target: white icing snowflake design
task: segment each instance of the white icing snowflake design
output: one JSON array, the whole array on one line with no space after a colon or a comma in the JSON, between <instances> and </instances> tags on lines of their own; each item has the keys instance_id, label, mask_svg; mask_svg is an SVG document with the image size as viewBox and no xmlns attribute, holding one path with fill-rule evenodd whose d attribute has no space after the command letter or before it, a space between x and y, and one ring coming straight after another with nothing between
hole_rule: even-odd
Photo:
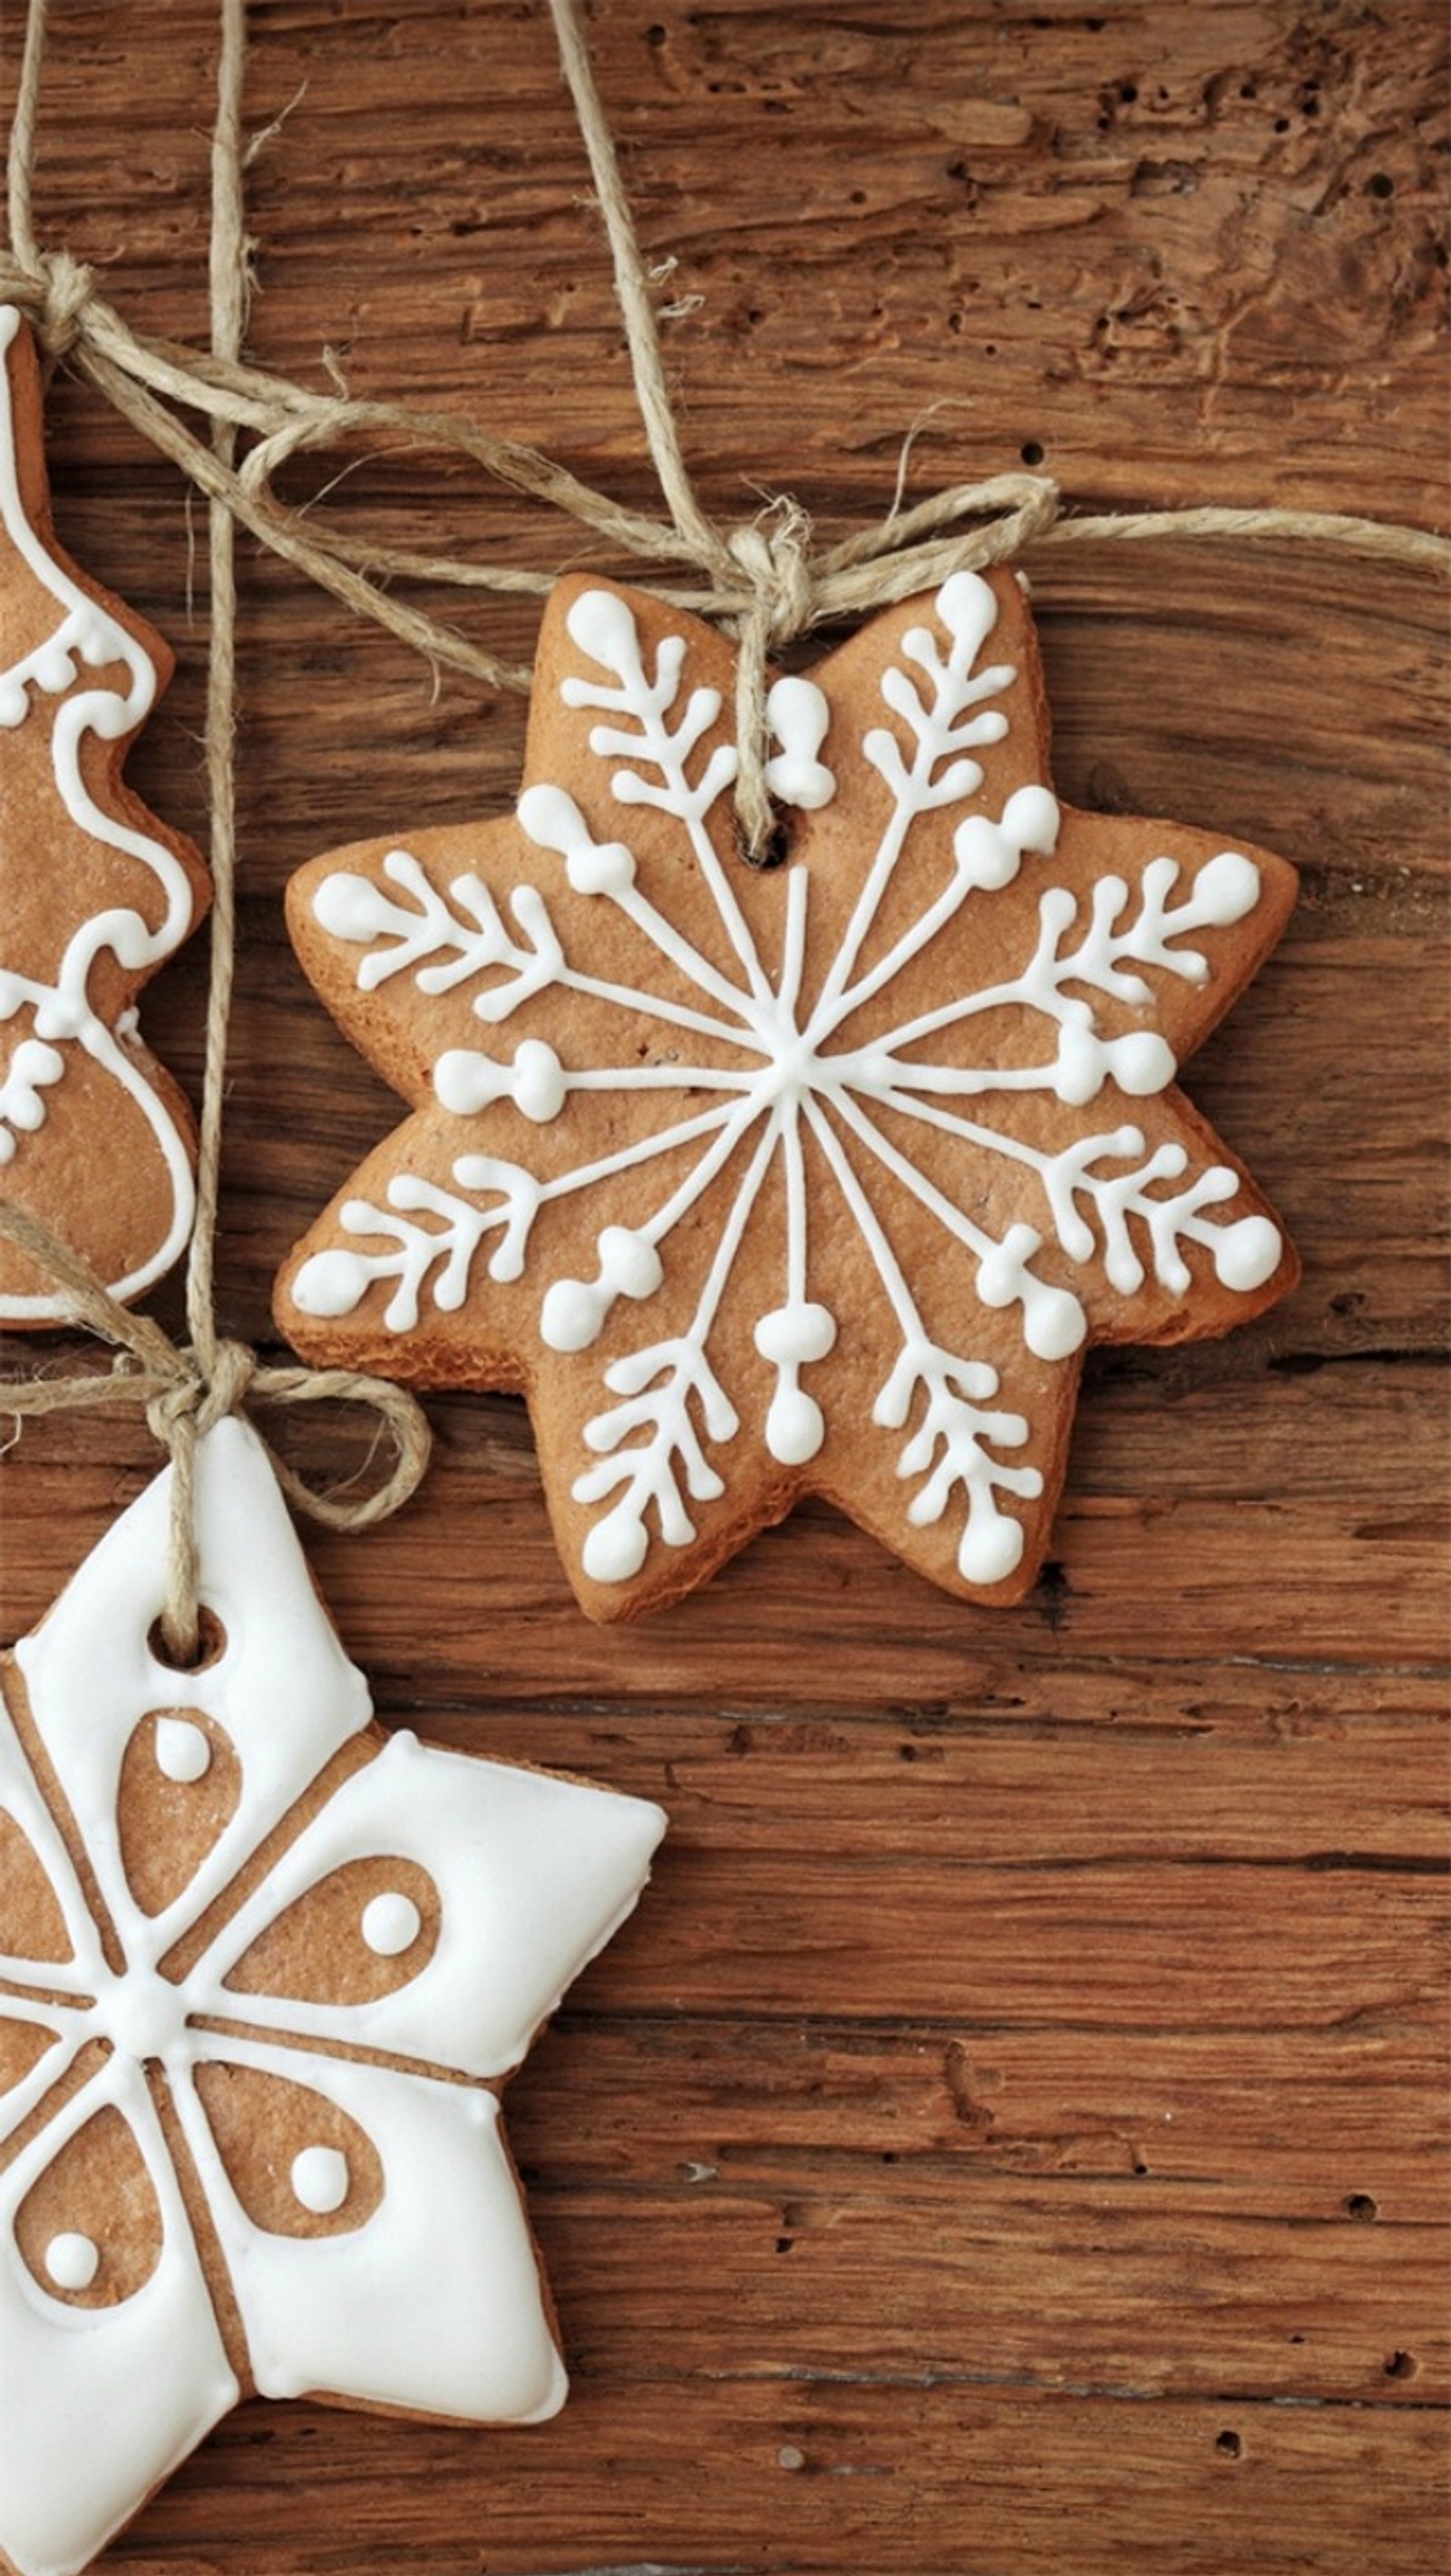
<instances>
[{"instance_id":1,"label":"white icing snowflake design","mask_svg":"<svg viewBox=\"0 0 1451 2576\"><path fill-rule=\"evenodd\" d=\"M264 1450L245 1425L224 1421L200 1445L201 1594L224 1639L213 1662L184 1677L157 1662L149 1642L165 1583L170 1469L114 1525L41 1625L0 1672L0 2547L24 2576L64 2576L81 2567L243 2393L324 2396L472 2421L535 2421L556 2411L566 2386L490 2083L516 2066L562 1991L633 1906L665 1819L648 1803L375 1732L366 1691L318 1601ZM127 1840L127 1800L138 1789L170 1801L171 1839ZM228 2298L215 2301L203 2264L224 2266ZM265 2165L244 2151L259 2130L273 2142Z\"/></svg>"},{"instance_id":2,"label":"white icing snowflake design","mask_svg":"<svg viewBox=\"0 0 1451 2576\"><path fill-rule=\"evenodd\" d=\"M1282 925L1293 891L1288 867L1176 827L1068 813L1047 786L1034 644L1017 583L967 573L873 624L816 672L775 683L770 786L794 825L787 864L762 872L741 863L731 841L730 648L703 626L610 586L564 583L546 622L517 822L344 851L303 871L292 900L298 949L330 1008L418 1110L313 1230L283 1282L278 1316L299 1346L435 1383L522 1385L533 1401L551 1507L585 1606L604 1617L678 1590L805 1491L821 1491L950 1588L1008 1596L1029 1581L1045 1545L1081 1349L1092 1339L1174 1339L1258 1311L1294 1268L1269 1210L1172 1085L1178 1064L1233 998Z\"/></svg>"},{"instance_id":3,"label":"white icing snowflake design","mask_svg":"<svg viewBox=\"0 0 1451 2576\"><path fill-rule=\"evenodd\" d=\"M111 613L60 556L23 488L22 445L39 434L39 381L17 308L0 305L0 639L13 631L26 648L9 657L0 640L0 765L23 727L46 728L50 776L31 801L12 800L9 844L0 849L0 1186L93 1260L117 1297L130 1300L165 1273L186 1246L194 1205L191 1153L180 1096L141 1046L130 996L194 928L204 902L200 860L158 838L137 798L117 789L109 811L93 791L98 745L125 744L150 715L162 685L149 628ZM0 1321L17 1326L53 1322L68 1311L65 1295L34 1285L34 1272L6 1247L0 1253ZM85 1196L89 1162L77 1149L77 1132L99 1124L110 1146ZM54 873L47 903L33 900L47 868Z\"/></svg>"}]
</instances>

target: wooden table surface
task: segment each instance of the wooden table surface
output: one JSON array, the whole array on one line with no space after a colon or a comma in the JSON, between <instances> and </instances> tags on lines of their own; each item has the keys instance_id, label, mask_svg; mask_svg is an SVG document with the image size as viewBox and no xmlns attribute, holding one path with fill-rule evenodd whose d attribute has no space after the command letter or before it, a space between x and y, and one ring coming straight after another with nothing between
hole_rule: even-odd
<instances>
[{"instance_id":1,"label":"wooden table surface","mask_svg":"<svg viewBox=\"0 0 1451 2576\"><path fill-rule=\"evenodd\" d=\"M578 1616L551 1548L523 1408L507 1398L438 1401L436 1463L418 1501L371 1536L308 1541L319 1580L388 1720L663 1798L674 1821L648 1900L577 1990L510 2093L511 2125L575 2378L572 2403L548 2428L476 2434L255 2402L227 2421L106 2560L135 2576L555 2576L581 2569L949 2576L1304 2570L1424 2576L1444 2562L1444 1655L1441 1235L1446 971L1437 584L1335 552L1176 544L1043 555L1035 569L1064 793L1082 805L1164 813L1284 850L1304 876L1284 947L1190 1074L1190 1089L1283 1209L1305 1259L1296 1296L1230 1341L1091 1364L1051 1564L1020 1609L980 1613L935 1594L825 1508L803 1511L658 1624L602 1632ZM911 490L1041 457L1078 506L1289 503L1443 525L1444 37L1440 0L958 0L610 0L592 24L599 72L651 258L673 258L666 350L704 497L727 518L785 482L833 533L886 507L903 432L933 404ZM250 171L257 358L317 386L326 347L354 392L466 409L644 504L653 499L582 155L540 0L255 0L247 121L277 129ZM395 1109L308 995L283 940L281 888L308 854L370 832L502 810L515 781L523 709L424 664L245 542L242 552L241 931L220 1262L225 1327L265 1343L273 1266ZM215 25L205 0L68 0L54 8L37 204L41 235L105 266L111 298L144 329L202 336ZM58 524L74 552L170 634L182 668L130 771L155 806L201 837L204 611L190 596L193 511L175 474L63 369L51 389ZM23 1631L156 1460L135 1418L32 1425L4 1465L3 1621ZM358 466L326 503L356 533L558 565L578 542L466 469L411 455ZM206 960L199 940L157 982L144 1017L195 1091ZM530 612L432 596L476 639L527 656ZM285 1433L312 1473L339 1463L343 1433ZM24 10L9 0L3 34L12 86Z\"/></svg>"}]
</instances>

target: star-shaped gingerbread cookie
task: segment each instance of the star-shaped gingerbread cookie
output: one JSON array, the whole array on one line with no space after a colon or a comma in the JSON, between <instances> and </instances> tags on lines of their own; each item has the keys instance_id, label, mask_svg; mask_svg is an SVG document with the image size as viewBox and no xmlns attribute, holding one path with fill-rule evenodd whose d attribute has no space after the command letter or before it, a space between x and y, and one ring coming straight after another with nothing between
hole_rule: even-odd
<instances>
[{"instance_id":1,"label":"star-shaped gingerbread cookie","mask_svg":"<svg viewBox=\"0 0 1451 2576\"><path fill-rule=\"evenodd\" d=\"M199 1443L196 1517L206 1652L196 1671L169 1669L156 1641L169 1564L171 1468L112 1526L40 1626L0 1663L0 2566L24 2576L73 2576L243 2395L296 2396L471 2422L537 2422L558 2410L566 2385L541 2272L503 2135L498 2092L565 1988L634 1906L665 1819L652 1803L383 1732L315 1590L264 1449L245 1424L228 1418Z\"/></svg>"},{"instance_id":2,"label":"star-shaped gingerbread cookie","mask_svg":"<svg viewBox=\"0 0 1451 2576\"><path fill-rule=\"evenodd\" d=\"M738 856L731 812L733 646L696 619L604 582L563 581L546 614L516 815L361 844L312 862L290 889L290 923L305 970L347 1033L412 1106L301 1243L278 1283L278 1321L306 1356L436 1386L518 1389L529 1399L557 1541L583 1607L600 1619L633 1615L680 1595L805 1493L822 1494L949 1591L998 1602L1019 1596L1042 1560L1062 1479L1082 1355L1091 1342L1161 1343L1221 1331L1279 1297L1296 1275L1280 1226L1253 1184L1177 1088L1176 1073L1264 959L1294 901L1289 864L1174 824L1071 812L1049 788L1046 710L1030 618L1016 577L956 573L936 593L880 615L814 671L771 688L769 785L788 826L784 864L757 870Z\"/></svg>"}]
</instances>

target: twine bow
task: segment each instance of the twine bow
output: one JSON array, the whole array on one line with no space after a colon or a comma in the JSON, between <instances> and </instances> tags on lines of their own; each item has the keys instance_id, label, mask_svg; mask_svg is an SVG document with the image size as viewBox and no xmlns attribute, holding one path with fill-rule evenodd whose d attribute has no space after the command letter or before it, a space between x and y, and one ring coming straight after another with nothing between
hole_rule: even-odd
<instances>
[{"instance_id":1,"label":"twine bow","mask_svg":"<svg viewBox=\"0 0 1451 2576\"><path fill-rule=\"evenodd\" d=\"M258 1402L285 1405L337 1400L371 1409L395 1447L393 1471L370 1495L317 1492L268 1448L280 1484L295 1508L332 1529L360 1530L407 1501L426 1470L431 1441L427 1420L413 1397L384 1381L350 1372L264 1365L248 1346L217 1333L214 1274L224 1084L235 946L235 843L233 805L236 604L230 514L215 494L210 516L211 632L206 731L214 901L195 1219L185 1282L190 1343L178 1347L153 1319L123 1308L85 1261L28 1211L0 1198L0 1232L60 1290L67 1313L116 1350L111 1370L0 1380L0 1409L17 1419L122 1402L144 1407L149 1429L173 1461L168 1579L161 1619L164 1650L183 1669L196 1661L202 1637L196 1507L198 1445L217 1422ZM28 262L25 302L51 355L82 346L94 364L107 331L125 333L96 295L94 272L67 254L40 254L28 221L28 177L44 18L43 6L28 24L26 69L11 167L11 219L19 262ZM244 0L225 0L213 171L212 317L214 354L224 363L240 349L247 298L246 247L241 228L240 94L244 32ZM219 421L212 451L219 473L231 472L233 428Z\"/></svg>"},{"instance_id":2,"label":"twine bow","mask_svg":"<svg viewBox=\"0 0 1451 2576\"><path fill-rule=\"evenodd\" d=\"M360 1530L388 1516L414 1493L426 1469L432 1440L426 1418L413 1396L386 1381L349 1372L268 1365L240 1341L212 1336L209 1348L177 1345L153 1319L120 1306L87 1263L24 1209L0 1199L0 1233L47 1273L64 1296L70 1315L116 1350L111 1369L0 1380L0 1412L21 1419L121 1403L144 1407L149 1429L174 1462L169 1580L161 1622L168 1651L183 1668L195 1659L199 1633L195 1515L195 1461L198 1444L215 1423L254 1404L351 1403L370 1409L394 1445L394 1464L386 1480L366 1496L312 1488L267 1444L275 1474L292 1504L307 1517L334 1530Z\"/></svg>"}]
</instances>

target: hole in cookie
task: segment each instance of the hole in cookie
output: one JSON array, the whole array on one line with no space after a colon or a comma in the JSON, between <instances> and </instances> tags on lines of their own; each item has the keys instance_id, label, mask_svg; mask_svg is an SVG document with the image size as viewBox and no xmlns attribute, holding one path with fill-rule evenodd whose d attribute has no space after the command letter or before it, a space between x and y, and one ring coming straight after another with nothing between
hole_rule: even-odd
<instances>
[{"instance_id":1,"label":"hole in cookie","mask_svg":"<svg viewBox=\"0 0 1451 2576\"><path fill-rule=\"evenodd\" d=\"M771 830L759 851L753 851L747 846L743 833L737 832L738 854L746 864L762 872L772 871L782 866L789 857L792 837L790 822L777 812Z\"/></svg>"},{"instance_id":2,"label":"hole in cookie","mask_svg":"<svg viewBox=\"0 0 1451 2576\"><path fill-rule=\"evenodd\" d=\"M157 1617L148 1632L147 1645L153 1659L170 1671L193 1672L207 1669L215 1664L226 1650L227 1634L221 1621L208 1606L199 1605L195 1647L189 1655L173 1647L167 1639L163 1617Z\"/></svg>"}]
</instances>

